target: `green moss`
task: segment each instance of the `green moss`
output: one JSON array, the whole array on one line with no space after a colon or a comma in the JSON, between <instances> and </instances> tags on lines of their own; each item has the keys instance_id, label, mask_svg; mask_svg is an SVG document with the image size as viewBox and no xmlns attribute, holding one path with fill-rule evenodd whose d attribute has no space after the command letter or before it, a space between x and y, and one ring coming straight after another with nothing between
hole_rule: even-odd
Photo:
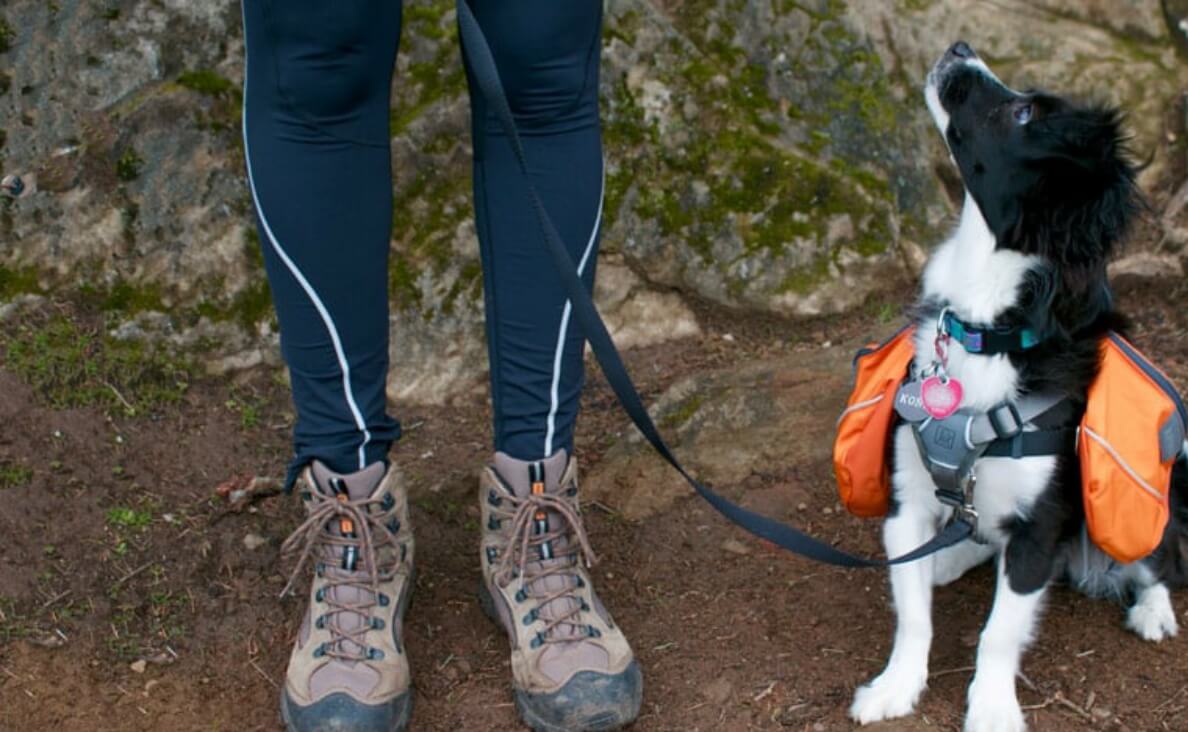
<instances>
[{"instance_id":1,"label":"green moss","mask_svg":"<svg viewBox=\"0 0 1188 732\"><path fill-rule=\"evenodd\" d=\"M9 489L22 487L30 481L33 473L31 469L22 464L0 461L0 489Z\"/></svg>"},{"instance_id":2,"label":"green moss","mask_svg":"<svg viewBox=\"0 0 1188 732\"><path fill-rule=\"evenodd\" d=\"M119 180L125 182L130 182L139 177L143 165L143 161L132 146L128 146L116 161L116 175Z\"/></svg>"},{"instance_id":3,"label":"green moss","mask_svg":"<svg viewBox=\"0 0 1188 732\"><path fill-rule=\"evenodd\" d=\"M698 411L704 402L704 395L700 394L694 394L681 402L674 409L663 416L661 420L661 425L667 429L673 429L678 428L688 422Z\"/></svg>"},{"instance_id":4,"label":"green moss","mask_svg":"<svg viewBox=\"0 0 1188 732\"><path fill-rule=\"evenodd\" d=\"M238 90L231 81L210 70L201 69L182 73L177 79L177 83L183 87L205 95L214 96L232 94Z\"/></svg>"},{"instance_id":5,"label":"green moss","mask_svg":"<svg viewBox=\"0 0 1188 732\"><path fill-rule=\"evenodd\" d=\"M402 238L388 275L394 306L400 310L418 312L428 319L434 313L423 311L423 300L418 281L423 272L428 272L436 279L455 266L454 239L458 225L471 216L473 208L470 177L460 165L447 170L428 170L420 172L411 184L400 189L394 199L394 227ZM481 268L473 262L463 268L441 300L442 311L451 313L461 296L477 296L481 279Z\"/></svg>"},{"instance_id":6,"label":"green moss","mask_svg":"<svg viewBox=\"0 0 1188 732\"><path fill-rule=\"evenodd\" d=\"M121 409L131 415L179 401L192 381L192 365L186 359L173 356L143 343L117 340L98 329L84 327L61 315L55 315L41 322L21 322L0 332L0 343L4 348L4 366L24 380L52 407L61 408L97 405Z\"/></svg>"},{"instance_id":7,"label":"green moss","mask_svg":"<svg viewBox=\"0 0 1188 732\"><path fill-rule=\"evenodd\" d=\"M123 280L102 291L86 284L80 286L78 293L86 299L93 300L101 311L127 314L133 314L146 311L164 312L166 308L163 303L160 287L156 285L134 285Z\"/></svg>"},{"instance_id":8,"label":"green moss","mask_svg":"<svg viewBox=\"0 0 1188 732\"><path fill-rule=\"evenodd\" d=\"M0 265L0 301L7 301L18 295L25 294L37 294L43 291L38 281L36 270L32 268L24 268L12 269Z\"/></svg>"},{"instance_id":9,"label":"green moss","mask_svg":"<svg viewBox=\"0 0 1188 732\"><path fill-rule=\"evenodd\" d=\"M406 4L403 16L408 34L437 41L434 58L409 64L406 74L407 83L414 91L410 99L407 93L397 99L390 112L390 135L395 136L405 131L410 123L428 108L440 100L453 97L465 92L465 74L457 53L457 31L455 22L446 22L447 15L455 6L448 0L433 0L414 4Z\"/></svg>"},{"instance_id":10,"label":"green moss","mask_svg":"<svg viewBox=\"0 0 1188 732\"><path fill-rule=\"evenodd\" d=\"M15 37L15 33L5 18L0 17L0 53L5 53L11 49L11 45Z\"/></svg>"}]
</instances>

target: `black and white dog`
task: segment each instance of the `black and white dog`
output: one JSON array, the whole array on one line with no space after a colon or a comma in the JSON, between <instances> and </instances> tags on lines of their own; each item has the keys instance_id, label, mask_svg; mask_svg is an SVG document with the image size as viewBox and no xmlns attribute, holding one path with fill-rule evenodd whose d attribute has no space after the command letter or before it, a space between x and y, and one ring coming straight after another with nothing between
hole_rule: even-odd
<instances>
[{"instance_id":1,"label":"black and white dog","mask_svg":"<svg viewBox=\"0 0 1188 732\"><path fill-rule=\"evenodd\" d=\"M955 345L949 350L947 371L964 385L964 407L985 410L1027 394L1056 392L1067 397L1079 413L1097 369L1099 341L1120 322L1112 307L1106 276L1107 260L1143 204L1134 182L1136 172L1125 151L1117 110L1080 105L1046 93L1015 91L1003 85L966 43L957 43L936 63L927 80L925 99L959 170L966 192L961 220L954 234L933 253L924 274L914 366L925 369L933 362L937 317L945 307L962 321L1009 329L1025 325L1045 335L1041 345L1015 353L982 356ZM1079 469L1075 456L1043 455L1018 459L1003 457L980 458L975 465L979 542L967 541L928 558L890 570L897 624L892 653L884 671L857 691L849 713L857 722L868 723L910 714L928 680L932 587L952 582L972 567L997 556L997 585L992 610L980 639L964 725L967 732L1021 731L1027 727L1014 690L1021 654L1033 636L1047 585L1062 578L1092 596L1111 596L1130 603L1125 625L1146 640L1159 641L1178 632L1168 588L1186 580L1179 542L1186 534L1188 478L1181 462L1173 476L1172 518L1158 552L1130 565L1117 565L1085 538ZM934 496L935 486L908 425L897 427L892 448L893 509L883 528L887 555L899 555L926 542L953 513ZM1065 424L1075 427L1079 414L1071 414Z\"/></svg>"}]
</instances>

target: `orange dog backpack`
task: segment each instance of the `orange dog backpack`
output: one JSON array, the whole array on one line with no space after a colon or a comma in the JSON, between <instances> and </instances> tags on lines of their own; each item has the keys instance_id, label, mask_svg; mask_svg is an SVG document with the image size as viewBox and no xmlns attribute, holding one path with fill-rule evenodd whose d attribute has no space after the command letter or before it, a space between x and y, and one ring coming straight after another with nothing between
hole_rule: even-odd
<instances>
[{"instance_id":1,"label":"orange dog backpack","mask_svg":"<svg viewBox=\"0 0 1188 732\"><path fill-rule=\"evenodd\" d=\"M1169 518L1169 495L1172 469L1177 457L1184 455L1188 412L1171 381L1120 335L1112 333L1102 341L1099 373L1089 389L1087 405L1078 428L1076 448L1081 469L1083 502L1089 535L1098 547L1120 562L1132 562L1147 556L1159 545ZM886 342L861 349L855 358L855 385L838 424L833 451L833 463L843 504L855 515L867 517L885 515L891 492L888 453L896 420L894 404L914 355L911 327L902 329Z\"/></svg>"},{"instance_id":2,"label":"orange dog backpack","mask_svg":"<svg viewBox=\"0 0 1188 732\"><path fill-rule=\"evenodd\" d=\"M888 454L895 418L894 401L898 388L905 378L914 354L913 336L915 328L908 325L882 344L871 344L858 352L854 359L855 383L844 411L838 421L833 451L833 462L842 502L852 514L864 517L882 516L888 511L891 490Z\"/></svg>"}]
</instances>

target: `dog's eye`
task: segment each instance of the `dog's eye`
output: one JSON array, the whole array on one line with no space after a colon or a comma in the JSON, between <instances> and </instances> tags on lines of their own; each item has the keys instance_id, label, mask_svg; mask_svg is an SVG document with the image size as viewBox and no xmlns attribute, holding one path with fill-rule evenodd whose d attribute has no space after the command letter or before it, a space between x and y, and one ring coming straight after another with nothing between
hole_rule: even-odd
<instances>
[{"instance_id":1,"label":"dog's eye","mask_svg":"<svg viewBox=\"0 0 1188 732\"><path fill-rule=\"evenodd\" d=\"M1033 106L1029 103L1023 103L1013 107L1012 114L1015 122L1020 125L1025 125L1032 120L1033 112Z\"/></svg>"}]
</instances>

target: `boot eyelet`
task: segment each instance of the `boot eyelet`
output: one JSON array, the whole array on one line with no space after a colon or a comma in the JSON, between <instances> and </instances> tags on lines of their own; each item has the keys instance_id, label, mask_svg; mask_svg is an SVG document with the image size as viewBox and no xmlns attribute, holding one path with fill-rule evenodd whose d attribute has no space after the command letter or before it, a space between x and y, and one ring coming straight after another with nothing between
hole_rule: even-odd
<instances>
[{"instance_id":1,"label":"boot eyelet","mask_svg":"<svg viewBox=\"0 0 1188 732\"><path fill-rule=\"evenodd\" d=\"M385 594L381 593L378 596L378 604L382 607L386 607L389 605L390 601L389 597Z\"/></svg>"},{"instance_id":2,"label":"boot eyelet","mask_svg":"<svg viewBox=\"0 0 1188 732\"><path fill-rule=\"evenodd\" d=\"M382 500L381 505L381 509L385 511L392 509L395 505L395 500L393 496L389 493L385 493Z\"/></svg>"},{"instance_id":3,"label":"boot eyelet","mask_svg":"<svg viewBox=\"0 0 1188 732\"><path fill-rule=\"evenodd\" d=\"M325 629L325 616L321 615L316 619L315 624L316 629Z\"/></svg>"},{"instance_id":4,"label":"boot eyelet","mask_svg":"<svg viewBox=\"0 0 1188 732\"><path fill-rule=\"evenodd\" d=\"M585 583L581 576L576 576L577 583L576 586L578 588L583 588L585 587Z\"/></svg>"},{"instance_id":5,"label":"boot eyelet","mask_svg":"<svg viewBox=\"0 0 1188 732\"><path fill-rule=\"evenodd\" d=\"M386 524L386 528L393 534L398 533L401 527L399 520L394 519Z\"/></svg>"},{"instance_id":6,"label":"boot eyelet","mask_svg":"<svg viewBox=\"0 0 1188 732\"><path fill-rule=\"evenodd\" d=\"M495 517L491 516L488 521L487 528L493 531L498 531L501 527L501 521Z\"/></svg>"},{"instance_id":7,"label":"boot eyelet","mask_svg":"<svg viewBox=\"0 0 1188 732\"><path fill-rule=\"evenodd\" d=\"M528 597L525 589L521 588L516 593L514 597L517 602L521 603L526 601Z\"/></svg>"},{"instance_id":8,"label":"boot eyelet","mask_svg":"<svg viewBox=\"0 0 1188 732\"><path fill-rule=\"evenodd\" d=\"M539 615L537 609L533 609L526 614L523 618L522 621L525 626L531 625L533 623L538 619Z\"/></svg>"},{"instance_id":9,"label":"boot eyelet","mask_svg":"<svg viewBox=\"0 0 1188 732\"><path fill-rule=\"evenodd\" d=\"M314 650L312 654L314 658L320 658L324 656L326 652L326 648L324 643L318 645Z\"/></svg>"},{"instance_id":10,"label":"boot eyelet","mask_svg":"<svg viewBox=\"0 0 1188 732\"><path fill-rule=\"evenodd\" d=\"M583 600L581 604L580 608L582 612L589 612L590 610L590 606Z\"/></svg>"},{"instance_id":11,"label":"boot eyelet","mask_svg":"<svg viewBox=\"0 0 1188 732\"><path fill-rule=\"evenodd\" d=\"M544 638L542 634L538 632L535 636L530 643L530 648L536 649L542 646L544 642Z\"/></svg>"},{"instance_id":12,"label":"boot eyelet","mask_svg":"<svg viewBox=\"0 0 1188 732\"><path fill-rule=\"evenodd\" d=\"M380 630L384 629L385 625L385 621L380 618L371 618L371 630Z\"/></svg>"},{"instance_id":13,"label":"boot eyelet","mask_svg":"<svg viewBox=\"0 0 1188 732\"><path fill-rule=\"evenodd\" d=\"M588 632L589 637L594 638L598 638L602 635L600 631L596 628L592 626L587 626Z\"/></svg>"},{"instance_id":14,"label":"boot eyelet","mask_svg":"<svg viewBox=\"0 0 1188 732\"><path fill-rule=\"evenodd\" d=\"M318 578L324 577L325 564L319 563L315 567L315 573Z\"/></svg>"},{"instance_id":15,"label":"boot eyelet","mask_svg":"<svg viewBox=\"0 0 1188 732\"><path fill-rule=\"evenodd\" d=\"M319 588L315 593L315 602L323 602L325 597L324 588Z\"/></svg>"},{"instance_id":16,"label":"boot eyelet","mask_svg":"<svg viewBox=\"0 0 1188 732\"><path fill-rule=\"evenodd\" d=\"M488 496L488 503L493 506L499 507L503 500L499 497L494 489L490 489Z\"/></svg>"},{"instance_id":17,"label":"boot eyelet","mask_svg":"<svg viewBox=\"0 0 1188 732\"><path fill-rule=\"evenodd\" d=\"M577 487L573 487L566 491L566 495L570 497L573 497L577 495L578 491Z\"/></svg>"},{"instance_id":18,"label":"boot eyelet","mask_svg":"<svg viewBox=\"0 0 1188 732\"><path fill-rule=\"evenodd\" d=\"M486 556L488 563L493 563L497 560L498 556L498 550L493 547L487 547L485 551L486 551Z\"/></svg>"},{"instance_id":19,"label":"boot eyelet","mask_svg":"<svg viewBox=\"0 0 1188 732\"><path fill-rule=\"evenodd\" d=\"M369 648L367 654L367 660L382 660L385 654L382 650L375 648Z\"/></svg>"}]
</instances>

